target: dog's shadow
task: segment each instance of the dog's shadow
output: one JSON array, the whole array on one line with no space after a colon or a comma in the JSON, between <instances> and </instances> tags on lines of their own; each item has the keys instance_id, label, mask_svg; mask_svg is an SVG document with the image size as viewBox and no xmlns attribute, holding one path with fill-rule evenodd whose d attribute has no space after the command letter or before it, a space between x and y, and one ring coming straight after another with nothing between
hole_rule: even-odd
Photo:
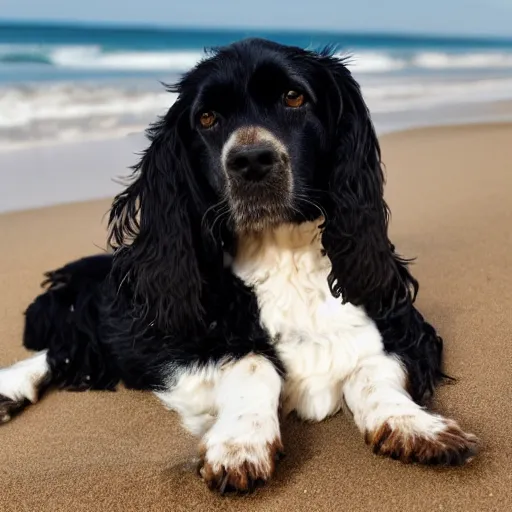
<instances>
[{"instance_id":1,"label":"dog's shadow","mask_svg":"<svg viewBox=\"0 0 512 512\"><path fill-rule=\"evenodd\" d=\"M276 490L288 484L294 478L294 474L299 473L304 464L314 456L314 450L313 435L314 429L319 429L318 424L311 423L300 420L295 414L291 414L281 422L281 431L283 443L285 450L284 456L280 460L277 466L275 474L270 485Z\"/></svg>"}]
</instances>

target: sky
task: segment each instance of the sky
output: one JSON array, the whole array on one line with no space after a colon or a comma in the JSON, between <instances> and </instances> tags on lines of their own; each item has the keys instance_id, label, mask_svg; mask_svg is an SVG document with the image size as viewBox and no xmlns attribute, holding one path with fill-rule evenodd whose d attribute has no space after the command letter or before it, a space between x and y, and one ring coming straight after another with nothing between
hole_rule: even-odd
<instances>
[{"instance_id":1,"label":"sky","mask_svg":"<svg viewBox=\"0 0 512 512\"><path fill-rule=\"evenodd\" d=\"M461 35L512 36L512 0L296 0L292 2L288 0L82 0L0 0L0 18L12 20L46 20L140 24L156 24L170 26L205 27L317 29L343 31L372 31Z\"/></svg>"}]
</instances>

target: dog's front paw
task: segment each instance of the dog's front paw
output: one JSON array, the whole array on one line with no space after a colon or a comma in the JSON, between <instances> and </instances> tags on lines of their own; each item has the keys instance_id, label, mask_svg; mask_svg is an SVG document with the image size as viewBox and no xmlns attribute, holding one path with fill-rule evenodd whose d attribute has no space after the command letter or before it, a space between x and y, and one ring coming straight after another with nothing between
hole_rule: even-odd
<instances>
[{"instance_id":1,"label":"dog's front paw","mask_svg":"<svg viewBox=\"0 0 512 512\"><path fill-rule=\"evenodd\" d=\"M413 415L391 417L373 432L366 432L365 441L372 446L374 453L387 456L405 462L415 462L425 464L452 465L461 465L470 461L476 454L478 450L478 440L474 435L464 432L455 421L431 414L421 411Z\"/></svg>"},{"instance_id":2,"label":"dog's front paw","mask_svg":"<svg viewBox=\"0 0 512 512\"><path fill-rule=\"evenodd\" d=\"M276 438L270 442L258 439L238 441L234 439L216 439L214 435L201 446L201 459L198 470L200 475L211 490L218 490L222 495L226 492L243 492L252 491L255 487L268 481L274 473L276 462L283 452L283 448L280 438Z\"/></svg>"},{"instance_id":3,"label":"dog's front paw","mask_svg":"<svg viewBox=\"0 0 512 512\"><path fill-rule=\"evenodd\" d=\"M14 416L24 409L27 404L30 403L29 400L22 398L15 400L0 394L0 424L6 423L10 421Z\"/></svg>"}]
</instances>

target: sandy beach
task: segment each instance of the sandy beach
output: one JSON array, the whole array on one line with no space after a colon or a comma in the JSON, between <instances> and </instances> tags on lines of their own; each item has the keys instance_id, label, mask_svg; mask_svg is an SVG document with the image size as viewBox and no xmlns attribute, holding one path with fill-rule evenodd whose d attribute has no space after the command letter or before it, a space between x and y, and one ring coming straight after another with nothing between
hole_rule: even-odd
<instances>
[{"instance_id":1,"label":"sandy beach","mask_svg":"<svg viewBox=\"0 0 512 512\"><path fill-rule=\"evenodd\" d=\"M194 510L301 511L506 511L512 508L512 402L510 398L512 344L512 124L477 124L416 129L381 137L388 182L386 193L392 212L391 237L403 255L417 258L413 271L420 281L419 307L444 336L446 371L459 380L438 390L435 409L453 417L482 440L482 452L468 467L443 469L408 466L372 455L351 420L341 414L320 424L303 424L290 417L283 427L287 455L269 486L244 498L221 498L211 493L195 475L192 462L197 442L183 431L176 415L165 410L151 394L131 391L73 393L53 392L18 418L0 428L1 511L190 511ZM35 155L21 150L0 155L2 191L3 211L61 202L63 189L73 201L97 197L98 183L102 183L105 199L0 214L0 367L26 356L21 346L22 312L37 292L42 273L78 256L95 253L105 248L105 219L110 197L118 188L110 178L126 173L126 166L133 164L142 139L135 137L118 143L115 159L98 158L114 152L108 142L98 141L80 146L82 153L72 152L64 146L40 148L41 174L26 162ZM9 180L4 175L9 172L22 173ZM55 183L55 195L51 194L48 183ZM90 173L81 185L78 176Z\"/></svg>"}]
</instances>

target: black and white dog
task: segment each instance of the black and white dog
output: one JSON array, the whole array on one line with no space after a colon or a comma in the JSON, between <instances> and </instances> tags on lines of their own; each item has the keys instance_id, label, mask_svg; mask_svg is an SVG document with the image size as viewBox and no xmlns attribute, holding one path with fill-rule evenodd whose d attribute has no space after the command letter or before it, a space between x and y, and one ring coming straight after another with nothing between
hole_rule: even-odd
<instances>
[{"instance_id":1,"label":"black and white dog","mask_svg":"<svg viewBox=\"0 0 512 512\"><path fill-rule=\"evenodd\" d=\"M462 464L476 454L476 437L463 432L454 421L429 412L421 406L441 378L442 340L413 305L419 286L387 237L388 210L383 198L383 178L378 141L359 87L342 61L327 51L316 53L253 38L218 50L184 76L174 90L180 95L167 114L149 129L150 145L135 168L132 182L112 203L109 241L114 254L85 258L47 274L46 289L27 309L24 345L38 354L0 371L0 421L5 422L49 388L86 389L114 389L120 381L131 388L152 390L167 407L180 413L185 427L201 438L200 474L211 488L245 490L271 477L281 449L280 416L292 411L305 420L319 421L347 407L372 451L408 462Z\"/></svg>"}]
</instances>

